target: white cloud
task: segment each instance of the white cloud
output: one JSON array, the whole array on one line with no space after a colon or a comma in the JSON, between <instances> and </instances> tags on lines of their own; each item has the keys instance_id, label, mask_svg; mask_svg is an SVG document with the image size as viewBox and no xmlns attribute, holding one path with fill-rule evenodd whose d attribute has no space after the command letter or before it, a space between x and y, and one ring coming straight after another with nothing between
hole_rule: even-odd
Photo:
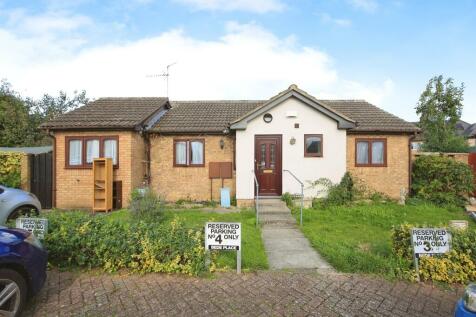
<instances>
[{"instance_id":1,"label":"white cloud","mask_svg":"<svg viewBox=\"0 0 476 317\"><path fill-rule=\"evenodd\" d=\"M45 34L51 32L64 32L73 31L85 26L90 26L93 24L91 19L88 17L80 15L74 15L66 14L62 12L50 12L44 15L30 16L25 18L21 17L23 21L19 26L26 32L41 34Z\"/></svg>"},{"instance_id":2,"label":"white cloud","mask_svg":"<svg viewBox=\"0 0 476 317\"><path fill-rule=\"evenodd\" d=\"M68 92L85 89L90 97L113 96L164 96L166 92L165 80L161 78L146 78L148 74L162 73L167 64L178 62L171 68L170 87L170 99L266 99L295 83L317 97L350 98L365 98L377 104L391 94L393 82L389 79L383 84L367 85L347 79L340 78L330 56L315 48L300 45L294 36L279 37L254 23L244 24L229 22L222 37L215 40L202 40L191 37L180 29L173 29L158 36L120 44L106 44L87 48L78 40L49 35L42 37L20 36L8 30L0 29L0 43L9 50L0 50L0 78L7 78L23 95L37 97L45 93L56 94L60 89Z\"/></svg>"},{"instance_id":3,"label":"white cloud","mask_svg":"<svg viewBox=\"0 0 476 317\"><path fill-rule=\"evenodd\" d=\"M285 6L280 0L173 0L176 2L184 4L189 6L195 9L201 10L224 11L246 11L258 13L263 13L279 11L283 10Z\"/></svg>"},{"instance_id":4,"label":"white cloud","mask_svg":"<svg viewBox=\"0 0 476 317\"><path fill-rule=\"evenodd\" d=\"M348 80L343 80L340 87L340 91L336 93L341 97L349 99L363 99L368 101L377 105L382 105L386 98L391 96L394 92L395 88L395 84L391 78L386 78L381 84L373 85L368 85L354 81Z\"/></svg>"},{"instance_id":5,"label":"white cloud","mask_svg":"<svg viewBox=\"0 0 476 317\"><path fill-rule=\"evenodd\" d=\"M335 25L341 27L348 27L352 25L352 21L348 19L344 19L336 18L332 17L330 14L326 13L322 13L319 15L322 23L329 24Z\"/></svg>"},{"instance_id":6,"label":"white cloud","mask_svg":"<svg viewBox=\"0 0 476 317\"><path fill-rule=\"evenodd\" d=\"M370 13L375 12L379 6L377 1L375 0L348 0L349 3L354 7Z\"/></svg>"}]
</instances>

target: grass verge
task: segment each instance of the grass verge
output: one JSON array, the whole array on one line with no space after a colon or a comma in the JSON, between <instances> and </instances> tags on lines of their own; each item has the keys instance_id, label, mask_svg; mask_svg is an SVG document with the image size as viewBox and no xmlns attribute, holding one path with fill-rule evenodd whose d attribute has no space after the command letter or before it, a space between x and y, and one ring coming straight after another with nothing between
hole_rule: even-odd
<instances>
[{"instance_id":1,"label":"grass verge","mask_svg":"<svg viewBox=\"0 0 476 317\"><path fill-rule=\"evenodd\" d=\"M373 204L360 204L349 206L332 206L326 209L319 210L306 208L303 212L303 225L302 230L304 234L310 241L313 247L338 270L344 272L374 273L392 278L397 276L397 270L402 264L398 258L392 254L391 233L392 226L406 223L425 224L431 226L447 226L449 220L468 220L471 227L475 226L473 221L458 208L445 208L427 204L422 204L402 206L394 203L378 203ZM299 217L298 211L295 217Z\"/></svg>"},{"instance_id":2,"label":"grass verge","mask_svg":"<svg viewBox=\"0 0 476 317\"><path fill-rule=\"evenodd\" d=\"M230 213L220 213L206 212L195 209L175 210L165 210L160 221L172 221L176 216L184 223L186 227L204 230L205 223L209 221L226 222L241 222L242 226L242 267L243 271L253 271L267 269L268 265L267 258L261 238L261 230L255 226L255 216L254 212L244 210L240 212ZM217 251L217 269L222 270L231 270L236 269L236 252L232 251ZM128 210L122 210L103 215L109 218L124 221L130 221L132 216Z\"/></svg>"}]
</instances>

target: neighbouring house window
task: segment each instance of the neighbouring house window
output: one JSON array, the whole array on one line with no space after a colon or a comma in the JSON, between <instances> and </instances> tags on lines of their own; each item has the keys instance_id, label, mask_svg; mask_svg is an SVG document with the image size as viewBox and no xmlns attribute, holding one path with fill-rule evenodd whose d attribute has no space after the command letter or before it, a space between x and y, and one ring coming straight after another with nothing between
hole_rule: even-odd
<instances>
[{"instance_id":1,"label":"neighbouring house window","mask_svg":"<svg viewBox=\"0 0 476 317\"><path fill-rule=\"evenodd\" d=\"M308 134L304 135L304 156L307 157L322 157L323 155L323 136L320 134Z\"/></svg>"},{"instance_id":2,"label":"neighbouring house window","mask_svg":"<svg viewBox=\"0 0 476 317\"><path fill-rule=\"evenodd\" d=\"M386 139L356 139L356 166L386 166Z\"/></svg>"},{"instance_id":3,"label":"neighbouring house window","mask_svg":"<svg viewBox=\"0 0 476 317\"><path fill-rule=\"evenodd\" d=\"M81 166L82 164L82 140L70 140L69 143L69 162L68 162L70 166Z\"/></svg>"},{"instance_id":4,"label":"neighbouring house window","mask_svg":"<svg viewBox=\"0 0 476 317\"><path fill-rule=\"evenodd\" d=\"M100 157L100 144L99 139L91 139L86 141L86 163L88 164L92 164L93 160Z\"/></svg>"},{"instance_id":5,"label":"neighbouring house window","mask_svg":"<svg viewBox=\"0 0 476 317\"><path fill-rule=\"evenodd\" d=\"M104 140L103 151L104 152L103 156L107 158L112 158L114 166L115 165L117 164L117 157L118 153L117 148L117 140L115 139L106 139Z\"/></svg>"},{"instance_id":6,"label":"neighbouring house window","mask_svg":"<svg viewBox=\"0 0 476 317\"><path fill-rule=\"evenodd\" d=\"M95 158L106 157L112 158L114 167L118 168L119 162L118 155L119 151L118 149L119 145L117 136L108 136L106 137L98 136L70 137L65 137L66 151L66 168L92 168L92 163Z\"/></svg>"},{"instance_id":7,"label":"neighbouring house window","mask_svg":"<svg viewBox=\"0 0 476 317\"><path fill-rule=\"evenodd\" d=\"M204 153L204 140L174 140L174 166L204 166L204 160L205 162Z\"/></svg>"}]
</instances>

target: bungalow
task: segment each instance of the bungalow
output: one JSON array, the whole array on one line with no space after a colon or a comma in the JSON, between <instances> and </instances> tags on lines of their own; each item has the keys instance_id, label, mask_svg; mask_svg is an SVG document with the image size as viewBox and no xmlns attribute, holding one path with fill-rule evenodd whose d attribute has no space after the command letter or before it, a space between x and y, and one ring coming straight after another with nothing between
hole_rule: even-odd
<instances>
[{"instance_id":1,"label":"bungalow","mask_svg":"<svg viewBox=\"0 0 476 317\"><path fill-rule=\"evenodd\" d=\"M95 157L112 157L114 164L114 184L117 203L127 203L132 190L137 187L149 186L168 202L181 199L202 200L218 199L221 186L228 187L240 206L251 205L256 194L267 196L280 196L283 192L300 193L300 186L291 173L306 184L324 177L337 183L347 170L365 182L369 187L398 199L401 189L408 190L410 179L410 140L419 131L417 127L363 100L319 100L292 84L288 89L267 100L170 101L166 98L102 98L41 125L54 139L54 205L59 208L90 208L93 190L91 163ZM305 185L304 197L310 198L316 195L316 190ZM259 183L259 193L255 193L255 182Z\"/></svg>"}]
</instances>

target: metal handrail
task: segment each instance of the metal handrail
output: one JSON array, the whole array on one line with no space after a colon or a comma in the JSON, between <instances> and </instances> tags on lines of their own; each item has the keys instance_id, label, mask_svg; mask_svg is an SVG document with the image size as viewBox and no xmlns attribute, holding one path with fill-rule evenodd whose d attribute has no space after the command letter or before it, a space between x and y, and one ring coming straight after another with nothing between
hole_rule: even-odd
<instances>
[{"instance_id":1,"label":"metal handrail","mask_svg":"<svg viewBox=\"0 0 476 317\"><path fill-rule=\"evenodd\" d=\"M259 185L258 180L256 176L256 174L254 170L252 170L253 175L254 177L254 181L256 188L255 202L256 220L256 226L260 225L259 224Z\"/></svg>"},{"instance_id":2,"label":"metal handrail","mask_svg":"<svg viewBox=\"0 0 476 317\"><path fill-rule=\"evenodd\" d=\"M300 226L302 226L302 218L303 204L304 192L303 194L304 188L304 183L300 180L298 179L296 175L295 175L290 171L286 169L284 169L283 172L288 172L301 186L301 196L300 213Z\"/></svg>"}]
</instances>

